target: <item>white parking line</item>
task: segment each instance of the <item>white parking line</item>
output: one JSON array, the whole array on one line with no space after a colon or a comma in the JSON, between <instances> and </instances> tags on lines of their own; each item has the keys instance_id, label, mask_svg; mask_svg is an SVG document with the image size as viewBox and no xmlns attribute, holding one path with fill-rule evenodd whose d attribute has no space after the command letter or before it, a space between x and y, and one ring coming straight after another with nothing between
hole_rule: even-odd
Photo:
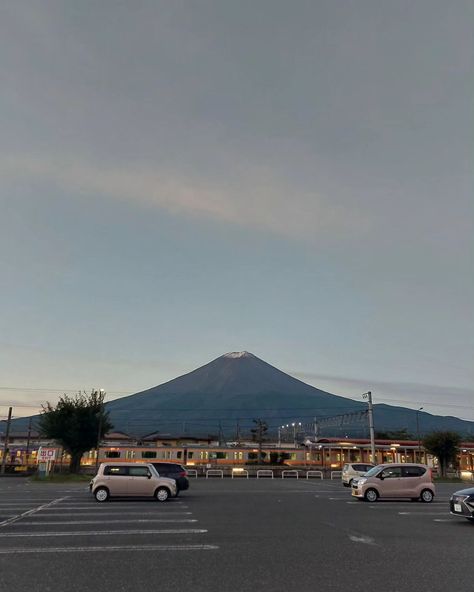
<instances>
[{"instance_id":1,"label":"white parking line","mask_svg":"<svg viewBox=\"0 0 474 592\"><path fill-rule=\"evenodd\" d=\"M126 545L122 546L102 546L80 547L50 547L28 548L18 548L0 549L0 555L13 554L56 553L98 552L127 551L191 551L197 550L200 551L207 551L220 549L218 545L137 545L135 546Z\"/></svg>"},{"instance_id":2,"label":"white parking line","mask_svg":"<svg viewBox=\"0 0 474 592\"><path fill-rule=\"evenodd\" d=\"M193 523L197 522L197 519L129 519L111 520L107 520L107 524L130 523ZM67 525L98 524L97 520L88 520L82 521L46 521L22 522L15 525L19 526L28 525L40 526L49 525Z\"/></svg>"},{"instance_id":3,"label":"white parking line","mask_svg":"<svg viewBox=\"0 0 474 592\"><path fill-rule=\"evenodd\" d=\"M54 532L36 532L14 533L0 533L0 538L15 538L20 537L24 538L37 537L45 537L86 536L101 536L132 535L168 534L200 534L208 532L206 529L161 529L159 530L119 530L97 531L76 531Z\"/></svg>"},{"instance_id":4,"label":"white parking line","mask_svg":"<svg viewBox=\"0 0 474 592\"><path fill-rule=\"evenodd\" d=\"M399 515L446 515L449 513L446 511L444 512L398 512Z\"/></svg>"},{"instance_id":5,"label":"white parking line","mask_svg":"<svg viewBox=\"0 0 474 592\"><path fill-rule=\"evenodd\" d=\"M135 515L142 516L159 516L161 515L170 517L192 515L192 512L188 511L178 512L169 512L156 510L156 511L143 512L135 511L126 512L122 511L110 512L69 512L50 512L47 510L35 515L35 519L46 518L55 518L71 516L77 517L77 518L85 516L96 516L100 517L105 516L131 516Z\"/></svg>"},{"instance_id":6,"label":"white parking line","mask_svg":"<svg viewBox=\"0 0 474 592\"><path fill-rule=\"evenodd\" d=\"M56 504L64 500L66 498L59 498L46 504L39 506L21 514L12 517L0 523L0 527L3 527L12 524L17 521L25 517L30 516L42 510L42 509L51 507Z\"/></svg>"},{"instance_id":7,"label":"white parking line","mask_svg":"<svg viewBox=\"0 0 474 592\"><path fill-rule=\"evenodd\" d=\"M65 504L63 505L50 508L51 511L57 512L61 512L65 510L93 510L100 515L104 509L104 504L93 504L81 506L74 506ZM124 506L117 506L116 508L117 512L123 512L125 508ZM178 509L188 509L188 506L184 505L180 505ZM107 504L106 508L111 509L115 507L115 504L111 505ZM157 506L147 506L148 508L153 507L157 508ZM127 507L131 507L129 504ZM132 506L135 508L137 506Z\"/></svg>"}]
</instances>

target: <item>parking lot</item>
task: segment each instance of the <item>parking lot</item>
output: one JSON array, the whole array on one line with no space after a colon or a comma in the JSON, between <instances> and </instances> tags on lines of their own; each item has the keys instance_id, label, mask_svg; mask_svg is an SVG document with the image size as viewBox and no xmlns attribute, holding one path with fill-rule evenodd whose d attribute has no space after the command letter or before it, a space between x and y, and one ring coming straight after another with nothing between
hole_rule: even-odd
<instances>
[{"instance_id":1,"label":"parking lot","mask_svg":"<svg viewBox=\"0 0 474 592\"><path fill-rule=\"evenodd\" d=\"M89 590L96 587L102 591L152 591L165 587L212 591L282 590L366 591L369 584L388 592L456 590L462 592L474 592L474 566L473 557L474 525L449 515L448 498L461 485L439 484L436 500L429 505L407 501L380 501L370 504L354 500L339 481L280 479L193 479L189 490L169 502L116 500L101 505L94 501L85 484L55 485L30 482L24 479L6 478L0 480L0 590L69 592Z\"/></svg>"}]
</instances>

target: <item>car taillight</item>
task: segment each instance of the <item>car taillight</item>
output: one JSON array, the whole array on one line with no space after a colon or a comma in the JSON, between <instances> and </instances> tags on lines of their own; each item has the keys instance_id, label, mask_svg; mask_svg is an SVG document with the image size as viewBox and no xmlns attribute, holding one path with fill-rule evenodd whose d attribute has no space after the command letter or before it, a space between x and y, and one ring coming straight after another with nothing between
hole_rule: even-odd
<instances>
[{"instance_id":1,"label":"car taillight","mask_svg":"<svg viewBox=\"0 0 474 592\"><path fill-rule=\"evenodd\" d=\"M179 477L185 477L187 476L187 472L185 471L183 471L179 473Z\"/></svg>"}]
</instances>

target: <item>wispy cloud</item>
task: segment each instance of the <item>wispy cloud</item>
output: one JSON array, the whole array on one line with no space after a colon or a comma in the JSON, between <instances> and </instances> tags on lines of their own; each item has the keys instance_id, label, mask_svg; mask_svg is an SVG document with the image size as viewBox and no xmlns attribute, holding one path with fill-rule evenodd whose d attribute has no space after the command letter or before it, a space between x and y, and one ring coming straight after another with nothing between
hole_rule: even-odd
<instances>
[{"instance_id":1,"label":"wispy cloud","mask_svg":"<svg viewBox=\"0 0 474 592\"><path fill-rule=\"evenodd\" d=\"M293 239L308 240L335 235L339 238L365 234L371 226L371 217L319 194L299 191L291 187L273 171L255 168L249 171L237 181L209 181L161 171L153 166L126 166L104 167L81 161L55 157L11 156L0 160L0 171L4 178L29 183L43 182L59 187L67 194L80 192L95 196L110 197L151 207L161 208L174 214L202 217L270 232Z\"/></svg>"}]
</instances>

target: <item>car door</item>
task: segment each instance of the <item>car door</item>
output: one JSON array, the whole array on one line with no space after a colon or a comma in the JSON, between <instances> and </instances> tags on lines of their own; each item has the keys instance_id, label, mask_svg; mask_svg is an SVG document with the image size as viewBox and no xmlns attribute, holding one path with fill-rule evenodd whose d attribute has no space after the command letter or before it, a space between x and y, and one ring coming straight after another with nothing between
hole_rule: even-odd
<instances>
[{"instance_id":1,"label":"car door","mask_svg":"<svg viewBox=\"0 0 474 592\"><path fill-rule=\"evenodd\" d=\"M128 491L129 491L128 495L135 496L152 496L154 493L154 483L151 477L151 472L147 465L129 466Z\"/></svg>"},{"instance_id":2,"label":"car door","mask_svg":"<svg viewBox=\"0 0 474 592\"><path fill-rule=\"evenodd\" d=\"M402 467L402 478L404 489L407 493L405 494L409 497L418 497L420 494L419 487L420 481L420 477L426 472L422 467L412 466Z\"/></svg>"},{"instance_id":3,"label":"car door","mask_svg":"<svg viewBox=\"0 0 474 592\"><path fill-rule=\"evenodd\" d=\"M402 476L402 471L400 466L396 466L392 467L388 467L383 470L380 475L381 479L380 490L381 497L399 497L403 495Z\"/></svg>"},{"instance_id":4,"label":"car door","mask_svg":"<svg viewBox=\"0 0 474 592\"><path fill-rule=\"evenodd\" d=\"M104 484L109 490L111 496L124 496L128 494L128 467L121 465L111 465L104 466L103 477Z\"/></svg>"}]
</instances>

